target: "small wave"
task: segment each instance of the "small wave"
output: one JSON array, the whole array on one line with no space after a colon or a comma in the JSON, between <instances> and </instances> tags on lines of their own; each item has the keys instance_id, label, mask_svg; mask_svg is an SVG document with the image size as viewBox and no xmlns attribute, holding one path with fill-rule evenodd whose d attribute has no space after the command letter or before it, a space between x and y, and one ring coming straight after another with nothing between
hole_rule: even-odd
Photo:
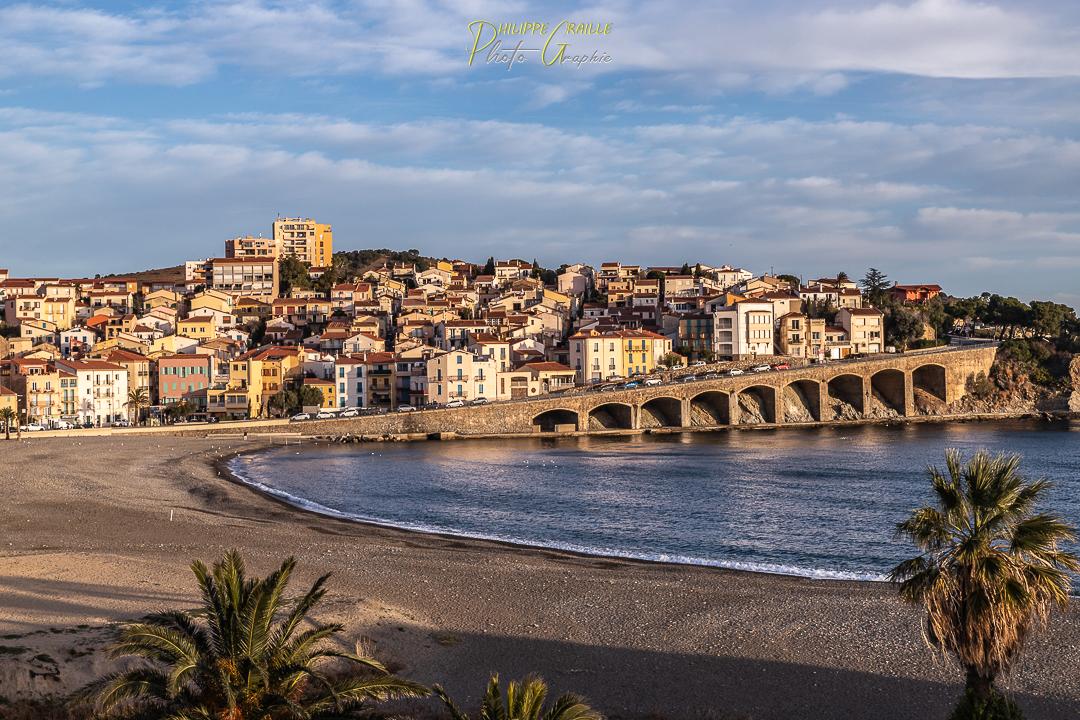
<instances>
[{"instance_id":1,"label":"small wave","mask_svg":"<svg viewBox=\"0 0 1080 720\"><path fill-rule=\"evenodd\" d=\"M879 573L803 567L783 564L713 559L677 554L636 552L559 542L545 542L505 535L467 532L457 529L417 523L397 522L340 511L249 478L238 467L239 463L235 460L228 464L231 471L242 483L303 510L334 518L408 531L506 543L519 546L564 551L589 556L614 558L671 564L711 567L740 571L824 580L884 582L886 577Z\"/></svg>"}]
</instances>

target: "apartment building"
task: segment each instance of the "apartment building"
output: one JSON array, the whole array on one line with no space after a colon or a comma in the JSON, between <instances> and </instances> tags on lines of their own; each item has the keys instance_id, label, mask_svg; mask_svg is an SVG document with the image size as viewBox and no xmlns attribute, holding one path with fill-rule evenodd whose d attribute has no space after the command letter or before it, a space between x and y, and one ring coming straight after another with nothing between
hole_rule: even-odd
<instances>
[{"instance_id":1,"label":"apartment building","mask_svg":"<svg viewBox=\"0 0 1080 720\"><path fill-rule=\"evenodd\" d=\"M645 374L653 372L664 356L671 351L671 340L665 336L646 330L621 330L604 332L593 329L580 332L569 338L569 353L570 367L576 371L584 382L594 382L613 377L622 377L639 373Z\"/></svg>"},{"instance_id":2,"label":"apartment building","mask_svg":"<svg viewBox=\"0 0 1080 720\"><path fill-rule=\"evenodd\" d=\"M41 424L47 426L62 418L62 399L60 389L60 374L56 366L41 358L16 358L10 361L7 375L4 379L6 385L20 397L20 421Z\"/></svg>"},{"instance_id":3,"label":"apartment building","mask_svg":"<svg viewBox=\"0 0 1080 720\"><path fill-rule=\"evenodd\" d=\"M310 218L279 218L273 222L273 240L279 249L281 255L290 255L315 267L328 267L332 264L333 244L333 234L331 225L317 222Z\"/></svg>"},{"instance_id":4,"label":"apartment building","mask_svg":"<svg viewBox=\"0 0 1080 720\"><path fill-rule=\"evenodd\" d=\"M822 318L810 318L803 313L793 312L781 316L778 320L777 343L780 354L794 357L820 359L826 356L828 348L826 342L826 321Z\"/></svg>"},{"instance_id":5,"label":"apartment building","mask_svg":"<svg viewBox=\"0 0 1080 720\"><path fill-rule=\"evenodd\" d=\"M213 372L213 357L208 355L194 354L178 354L159 357L157 361L157 372L158 402L162 405L174 404L184 401L196 411L204 411L208 409L208 392L212 382Z\"/></svg>"},{"instance_id":6,"label":"apartment building","mask_svg":"<svg viewBox=\"0 0 1080 720\"><path fill-rule=\"evenodd\" d=\"M742 299L730 305L717 306L713 308L714 329L713 333L714 353L720 357L729 357L736 360L774 354L774 305L769 301Z\"/></svg>"},{"instance_id":7,"label":"apartment building","mask_svg":"<svg viewBox=\"0 0 1080 720\"><path fill-rule=\"evenodd\" d=\"M879 353L884 351L883 314L875 308L841 308L836 314L836 321L847 333L852 353L857 354Z\"/></svg>"},{"instance_id":8,"label":"apartment building","mask_svg":"<svg viewBox=\"0 0 1080 720\"><path fill-rule=\"evenodd\" d=\"M429 401L444 404L452 400L459 399L467 401L482 397L491 400L496 399L496 384L497 378L496 361L485 355L478 355L465 350L454 350L434 357L427 361L427 396Z\"/></svg>"},{"instance_id":9,"label":"apartment building","mask_svg":"<svg viewBox=\"0 0 1080 720\"><path fill-rule=\"evenodd\" d=\"M75 375L77 395L75 413L79 422L89 422L99 426L106 426L127 417L126 403L128 398L127 369L120 365L102 360L56 360L57 368Z\"/></svg>"},{"instance_id":10,"label":"apartment building","mask_svg":"<svg viewBox=\"0 0 1080 720\"><path fill-rule=\"evenodd\" d=\"M156 396L157 380L152 371L153 361L149 358L136 352L119 348L111 351L103 358L107 361L124 367L127 373L127 384L129 392L136 389L145 390L148 401L152 403Z\"/></svg>"},{"instance_id":11,"label":"apartment building","mask_svg":"<svg viewBox=\"0 0 1080 720\"><path fill-rule=\"evenodd\" d=\"M229 294L235 298L248 297L263 300L271 300L277 297L279 285L279 271L276 259L241 258L216 258L211 261L210 288Z\"/></svg>"},{"instance_id":12,"label":"apartment building","mask_svg":"<svg viewBox=\"0 0 1080 720\"><path fill-rule=\"evenodd\" d=\"M337 400L337 408L353 408L366 407L367 395L365 370L366 365L362 356L341 355L335 359L334 376L335 389Z\"/></svg>"}]
</instances>

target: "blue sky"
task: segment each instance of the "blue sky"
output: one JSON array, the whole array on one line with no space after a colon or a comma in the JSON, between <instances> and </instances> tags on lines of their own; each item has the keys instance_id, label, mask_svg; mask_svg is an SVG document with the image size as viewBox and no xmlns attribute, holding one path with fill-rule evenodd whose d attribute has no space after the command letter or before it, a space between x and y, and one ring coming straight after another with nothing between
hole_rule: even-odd
<instances>
[{"instance_id":1,"label":"blue sky","mask_svg":"<svg viewBox=\"0 0 1080 720\"><path fill-rule=\"evenodd\" d=\"M722 263L815 277L843 270L856 277L875 265L900 282L937 282L956 295L988 290L1080 305L1080 7L1074 3L929 0L803 2L637 1L579 3L395 0L351 2L207 2L193 3L106 3L4 4L0 11L0 210L0 264L20 275L76 275L164 266L220 253L227 236L268 231L275 213L311 216L334 224L337 249L390 246L467 259L518 256L548 264L619 259L647 264ZM573 53L607 52L610 64L544 67L534 60L512 67L467 60L473 20L611 23L611 35L565 39Z\"/></svg>"}]
</instances>

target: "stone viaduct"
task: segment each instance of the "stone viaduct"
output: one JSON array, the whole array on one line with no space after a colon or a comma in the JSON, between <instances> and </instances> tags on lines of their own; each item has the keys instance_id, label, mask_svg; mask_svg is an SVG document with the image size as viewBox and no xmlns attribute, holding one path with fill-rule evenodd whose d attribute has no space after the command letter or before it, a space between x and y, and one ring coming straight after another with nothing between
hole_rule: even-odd
<instances>
[{"instance_id":1,"label":"stone viaduct","mask_svg":"<svg viewBox=\"0 0 1080 720\"><path fill-rule=\"evenodd\" d=\"M609 392L593 391L557 397L546 397L455 409L445 409L293 424L289 429L307 434L383 435L452 433L463 435L558 433L619 431L659 428L703 428L748 425L781 425L787 423L821 423L869 418L908 417L942 410L964 396L969 380L979 373L989 373L997 351L994 345L888 355L770 372Z\"/></svg>"}]
</instances>

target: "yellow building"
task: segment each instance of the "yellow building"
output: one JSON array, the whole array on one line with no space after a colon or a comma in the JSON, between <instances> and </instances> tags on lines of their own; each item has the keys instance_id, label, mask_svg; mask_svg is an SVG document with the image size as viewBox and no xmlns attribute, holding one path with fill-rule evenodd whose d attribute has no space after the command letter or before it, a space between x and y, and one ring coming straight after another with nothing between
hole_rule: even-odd
<instances>
[{"instance_id":1,"label":"yellow building","mask_svg":"<svg viewBox=\"0 0 1080 720\"><path fill-rule=\"evenodd\" d=\"M226 388L211 389L208 394L208 408L210 413L232 418L247 417L262 417L267 415L270 398L283 390L288 382L300 377L302 370L299 348L273 346L250 351L229 362L229 379Z\"/></svg>"},{"instance_id":2,"label":"yellow building","mask_svg":"<svg viewBox=\"0 0 1080 720\"><path fill-rule=\"evenodd\" d=\"M15 391L3 386L0 386L0 409L9 408L18 415L18 403L19 395Z\"/></svg>"},{"instance_id":3,"label":"yellow building","mask_svg":"<svg viewBox=\"0 0 1080 720\"><path fill-rule=\"evenodd\" d=\"M315 267L326 267L332 264L333 238L332 227L328 224L319 223L312 219L292 218L277 218L273 224L273 240L277 243L282 255L291 255Z\"/></svg>"},{"instance_id":4,"label":"yellow building","mask_svg":"<svg viewBox=\"0 0 1080 720\"><path fill-rule=\"evenodd\" d=\"M841 308L836 315L836 321L847 332L852 354L865 354L882 352L884 347L883 314L875 308Z\"/></svg>"},{"instance_id":5,"label":"yellow building","mask_svg":"<svg viewBox=\"0 0 1080 720\"><path fill-rule=\"evenodd\" d=\"M189 313L201 309L211 309L226 314L232 313L234 306L234 300L232 296L224 292L210 289L197 294L191 298L189 308Z\"/></svg>"},{"instance_id":6,"label":"yellow building","mask_svg":"<svg viewBox=\"0 0 1080 720\"><path fill-rule=\"evenodd\" d=\"M337 407L334 381L318 378L305 378L302 386L314 388L322 394L322 400L320 404L320 409L333 409Z\"/></svg>"},{"instance_id":7,"label":"yellow building","mask_svg":"<svg viewBox=\"0 0 1080 720\"><path fill-rule=\"evenodd\" d=\"M214 318L206 316L194 316L178 321L177 326L176 334L198 340L208 340L217 336L217 328Z\"/></svg>"},{"instance_id":8,"label":"yellow building","mask_svg":"<svg viewBox=\"0 0 1080 720\"><path fill-rule=\"evenodd\" d=\"M614 377L624 377L635 374L648 374L655 371L662 358L671 351L671 339L648 330L625 330L606 332L589 330L570 337L570 364L578 373L583 382L593 382Z\"/></svg>"}]
</instances>

